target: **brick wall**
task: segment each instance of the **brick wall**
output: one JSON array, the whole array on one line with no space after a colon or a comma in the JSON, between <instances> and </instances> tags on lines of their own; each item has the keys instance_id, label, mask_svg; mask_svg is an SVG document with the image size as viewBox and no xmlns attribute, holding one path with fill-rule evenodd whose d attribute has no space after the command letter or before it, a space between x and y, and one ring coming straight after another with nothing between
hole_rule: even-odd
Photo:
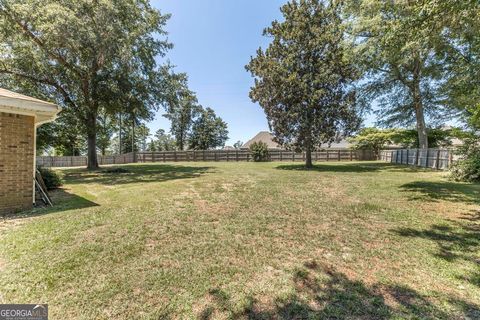
<instances>
[{"instance_id":1,"label":"brick wall","mask_svg":"<svg viewBox=\"0 0 480 320\"><path fill-rule=\"evenodd\" d=\"M19 115L0 112L0 214L10 213L30 208L32 208L33 183L34 139L34 118L29 116Z\"/></svg>"}]
</instances>

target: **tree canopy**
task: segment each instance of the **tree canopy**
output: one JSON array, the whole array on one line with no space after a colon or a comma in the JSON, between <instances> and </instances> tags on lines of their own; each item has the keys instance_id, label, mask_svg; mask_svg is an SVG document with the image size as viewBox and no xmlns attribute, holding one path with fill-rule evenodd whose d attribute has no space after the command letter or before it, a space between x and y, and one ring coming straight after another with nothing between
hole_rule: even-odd
<instances>
[{"instance_id":1,"label":"tree canopy","mask_svg":"<svg viewBox=\"0 0 480 320\"><path fill-rule=\"evenodd\" d=\"M204 109L202 108L197 119L194 121L189 139L189 145L190 149L199 150L204 150L213 149L219 147L223 147L228 139L228 135L227 124L219 117L215 113L213 109L209 108Z\"/></svg>"},{"instance_id":2,"label":"tree canopy","mask_svg":"<svg viewBox=\"0 0 480 320\"><path fill-rule=\"evenodd\" d=\"M246 68L255 77L255 84L250 93L250 97L254 102L258 102L265 112L276 142L287 147L306 151L306 167L312 166L311 152L320 145L331 143L340 136L347 136L358 128L360 124L359 110L353 85L358 76L353 64L349 61L344 40L344 30L340 13L340 8L335 1L304 0L300 1L294 0L287 3L281 9L285 21L275 21L264 31L264 35L272 37L272 42L266 50L259 49Z\"/></svg>"},{"instance_id":3,"label":"tree canopy","mask_svg":"<svg viewBox=\"0 0 480 320\"><path fill-rule=\"evenodd\" d=\"M14 78L16 87L29 91L34 83L37 90L72 112L79 119L88 141L88 168L98 168L96 151L97 118L101 108L113 113L120 108L126 108L140 114L157 108L164 95L162 91L164 80L156 61L159 56L163 56L171 46L164 38L165 33L164 28L169 16L163 15L146 0L125 1L115 0L92 1L84 0L61 2L54 0L27 0L23 1L4 0L0 2L0 75L1 85L9 85Z\"/></svg>"},{"instance_id":4,"label":"tree canopy","mask_svg":"<svg viewBox=\"0 0 480 320\"><path fill-rule=\"evenodd\" d=\"M171 121L171 132L176 141L177 149L184 150L187 146L188 136L194 120L198 115L202 107L200 107L195 93L188 88L188 76L184 73L175 74L170 72L169 77L172 87L165 101L166 112L164 117Z\"/></svg>"}]
</instances>

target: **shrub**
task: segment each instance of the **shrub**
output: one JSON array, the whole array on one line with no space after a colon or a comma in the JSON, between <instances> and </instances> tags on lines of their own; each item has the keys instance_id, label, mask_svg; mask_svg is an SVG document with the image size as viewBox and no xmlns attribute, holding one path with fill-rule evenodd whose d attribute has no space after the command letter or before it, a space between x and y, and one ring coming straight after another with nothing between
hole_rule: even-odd
<instances>
[{"instance_id":1,"label":"shrub","mask_svg":"<svg viewBox=\"0 0 480 320\"><path fill-rule=\"evenodd\" d=\"M111 168L103 170L104 173L114 174L129 173L130 171L124 168L118 167L114 168Z\"/></svg>"},{"instance_id":2,"label":"shrub","mask_svg":"<svg viewBox=\"0 0 480 320\"><path fill-rule=\"evenodd\" d=\"M268 148L267 144L263 142L254 142L250 147L250 152L252 156L252 159L256 162L268 161L269 157Z\"/></svg>"},{"instance_id":3,"label":"shrub","mask_svg":"<svg viewBox=\"0 0 480 320\"><path fill-rule=\"evenodd\" d=\"M477 139L472 138L464 141L464 145L458 148L457 154L461 157L453 164L451 170L451 178L457 181L476 182L480 182L480 145Z\"/></svg>"},{"instance_id":4,"label":"shrub","mask_svg":"<svg viewBox=\"0 0 480 320\"><path fill-rule=\"evenodd\" d=\"M44 168L39 167L38 169L47 188L49 190L55 189L63 185L63 181L60 175L56 172L50 169Z\"/></svg>"}]
</instances>

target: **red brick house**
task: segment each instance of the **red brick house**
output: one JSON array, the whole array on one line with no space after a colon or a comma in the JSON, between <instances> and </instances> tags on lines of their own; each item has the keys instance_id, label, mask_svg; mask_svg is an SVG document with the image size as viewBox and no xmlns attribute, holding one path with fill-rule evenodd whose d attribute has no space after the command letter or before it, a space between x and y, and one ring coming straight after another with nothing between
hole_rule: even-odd
<instances>
[{"instance_id":1,"label":"red brick house","mask_svg":"<svg viewBox=\"0 0 480 320\"><path fill-rule=\"evenodd\" d=\"M61 109L57 105L19 94L0 88L0 214L10 213L31 208L34 201L34 188L36 128L42 124L54 120Z\"/></svg>"}]
</instances>

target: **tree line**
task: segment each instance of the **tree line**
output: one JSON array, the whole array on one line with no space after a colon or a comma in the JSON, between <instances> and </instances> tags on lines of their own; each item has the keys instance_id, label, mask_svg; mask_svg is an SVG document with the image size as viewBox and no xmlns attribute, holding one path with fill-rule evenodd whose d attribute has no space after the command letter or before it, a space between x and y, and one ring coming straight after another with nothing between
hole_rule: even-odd
<instances>
[{"instance_id":1,"label":"tree line","mask_svg":"<svg viewBox=\"0 0 480 320\"><path fill-rule=\"evenodd\" d=\"M453 118L461 119L472 132L474 144L478 139L480 91L477 80L480 73L480 3L474 0L412 1L339 0L291 0L281 7L282 20L273 22L263 33L272 40L266 49L260 48L246 67L255 79L249 96L264 109L269 125L277 143L287 148L306 151L306 166L312 166L311 151L360 131L364 115L373 110L379 119L378 125L386 127L415 127L420 148L429 148L429 128ZM89 169L98 168L97 153L113 148L119 152L133 151L137 148L160 148L193 149L214 148L224 144L228 133L226 125L210 108L203 108L189 87L187 74L176 73L170 63L162 60L172 45L168 40L165 29L169 16L152 7L148 0L61 1L49 0L0 0L0 85L27 94L54 101L64 108L58 122L40 129L38 139L40 148L53 144L63 153L77 154L86 149ZM156 133L154 142L147 143L146 138L150 134L146 125L161 108L171 123L170 134L160 131Z\"/></svg>"},{"instance_id":2,"label":"tree line","mask_svg":"<svg viewBox=\"0 0 480 320\"><path fill-rule=\"evenodd\" d=\"M98 1L77 0L73 1L0 0L0 85L15 91L52 101L63 107L60 118L53 124L42 127L38 134L38 145L40 149L54 146L61 153L75 155L86 149L89 169L98 168L97 152L105 153L109 147L124 153L146 146L146 138L149 134L145 122L153 119L156 112L162 107L172 123L172 133L176 140L176 148L183 149L188 141L192 148L218 146L225 142L228 133L225 123L209 108L204 109L197 102L194 93L187 89L187 75L173 73L173 66L167 62L158 63L173 46L166 38L165 26L170 16L152 7L148 0L125 1L114 0ZM209 130L214 127L216 131L212 136ZM117 132L116 142L111 140Z\"/></svg>"},{"instance_id":3,"label":"tree line","mask_svg":"<svg viewBox=\"0 0 480 320\"><path fill-rule=\"evenodd\" d=\"M246 67L256 81L250 92L251 99L263 108L276 141L285 147L307 151L306 166L312 166L310 153L323 144L329 144L341 137L347 137L361 128L362 118L368 112L374 111L379 119L378 124L384 127L409 127L414 125L419 148L427 148L432 144L429 138L429 128L455 118L462 120L478 138L479 101L480 93L478 84L480 47L480 3L476 1L387 1L365 0L293 0L281 7L283 21L274 21L263 33L273 39L266 49L260 48Z\"/></svg>"}]
</instances>

